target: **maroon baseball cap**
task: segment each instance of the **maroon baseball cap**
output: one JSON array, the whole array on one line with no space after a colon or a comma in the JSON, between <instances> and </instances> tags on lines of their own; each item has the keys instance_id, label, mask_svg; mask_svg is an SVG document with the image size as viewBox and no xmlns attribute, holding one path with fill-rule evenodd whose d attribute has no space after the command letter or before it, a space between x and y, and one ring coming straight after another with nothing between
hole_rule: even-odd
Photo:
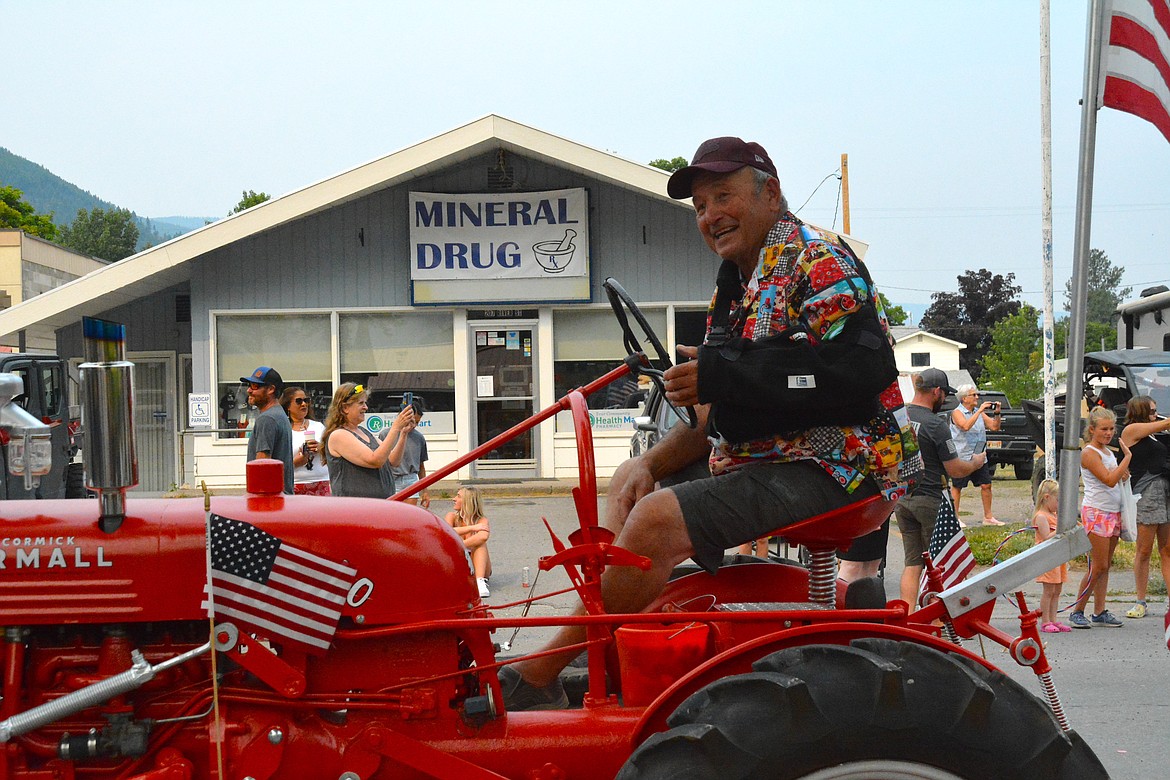
<instances>
[{"instance_id":1,"label":"maroon baseball cap","mask_svg":"<svg viewBox=\"0 0 1170 780\"><path fill-rule=\"evenodd\" d=\"M691 196L693 179L701 171L716 173L729 173L746 166L763 171L774 177L778 176L775 166L762 146L755 142L746 142L737 137L718 137L703 142L696 151L690 165L675 172L668 181L668 194L675 199L683 199Z\"/></svg>"}]
</instances>

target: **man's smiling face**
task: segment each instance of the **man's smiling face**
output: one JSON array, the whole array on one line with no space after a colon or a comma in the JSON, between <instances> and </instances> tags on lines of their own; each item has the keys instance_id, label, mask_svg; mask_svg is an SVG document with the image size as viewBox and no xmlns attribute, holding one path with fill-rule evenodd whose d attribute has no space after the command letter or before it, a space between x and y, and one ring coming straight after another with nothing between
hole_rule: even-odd
<instances>
[{"instance_id":1,"label":"man's smiling face","mask_svg":"<svg viewBox=\"0 0 1170 780\"><path fill-rule=\"evenodd\" d=\"M770 178L757 193L755 176L751 168L744 167L727 174L701 172L696 175L692 187L692 200L700 233L711 249L723 259L735 262L746 276L756 264L759 251L763 246L769 230L779 217L780 192L778 181Z\"/></svg>"}]
</instances>

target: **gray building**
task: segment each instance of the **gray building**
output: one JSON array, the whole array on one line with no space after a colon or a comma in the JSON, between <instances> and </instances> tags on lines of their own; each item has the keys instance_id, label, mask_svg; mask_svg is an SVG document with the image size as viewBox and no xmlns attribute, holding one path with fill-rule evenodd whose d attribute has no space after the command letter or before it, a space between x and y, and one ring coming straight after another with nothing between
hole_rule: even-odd
<instances>
[{"instance_id":1,"label":"gray building","mask_svg":"<svg viewBox=\"0 0 1170 780\"><path fill-rule=\"evenodd\" d=\"M492 115L173 239L0 312L0 334L54 339L63 356L81 357L80 318L92 315L127 325L128 352L136 364L137 413L142 489L164 490L174 483L242 485L248 415L238 380L260 364L277 367L288 383L305 386L320 417L334 388L343 381L359 381L372 391L370 428L377 429L398 410L404 391L423 397L430 411L424 420L433 470L618 364L625 351L600 285L615 276L643 307L667 346L698 341L718 262L698 235L689 202L675 202L666 195L667 173ZM464 478L567 477L577 472L573 430L562 415L459 475ZM627 455L633 410L625 399L602 393L590 398L599 473L608 473ZM192 394L211 397L212 425L191 426L187 410Z\"/></svg>"}]
</instances>

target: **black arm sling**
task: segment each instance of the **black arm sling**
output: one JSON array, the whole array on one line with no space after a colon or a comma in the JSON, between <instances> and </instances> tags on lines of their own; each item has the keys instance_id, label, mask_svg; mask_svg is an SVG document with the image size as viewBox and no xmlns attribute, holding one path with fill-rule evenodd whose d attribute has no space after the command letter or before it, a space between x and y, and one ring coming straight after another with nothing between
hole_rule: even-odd
<instances>
[{"instance_id":1,"label":"black arm sling","mask_svg":"<svg viewBox=\"0 0 1170 780\"><path fill-rule=\"evenodd\" d=\"M874 299L877 295L867 269L843 240L840 245L848 253L868 289L860 308L848 314L843 329L832 338L814 343L806 326L797 325L755 341L742 337L746 311L742 307L735 323L729 329L728 320L732 301L743 296L738 266L725 260L717 276L717 291L708 338L699 349L699 402L711 404L711 427L729 442L743 442L829 425L855 425L865 423L882 412L879 396L899 375L890 341L881 325Z\"/></svg>"}]
</instances>

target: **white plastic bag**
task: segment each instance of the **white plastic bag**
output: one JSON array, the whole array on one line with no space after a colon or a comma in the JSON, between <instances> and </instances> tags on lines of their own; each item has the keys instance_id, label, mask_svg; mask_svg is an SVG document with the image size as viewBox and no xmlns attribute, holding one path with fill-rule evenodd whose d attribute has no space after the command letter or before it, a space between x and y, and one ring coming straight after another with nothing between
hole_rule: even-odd
<instances>
[{"instance_id":1,"label":"white plastic bag","mask_svg":"<svg viewBox=\"0 0 1170 780\"><path fill-rule=\"evenodd\" d=\"M1121 541L1135 542L1137 538L1137 504L1140 494L1133 493L1130 479L1125 479L1120 483L1121 491L1121 516L1122 524L1120 534Z\"/></svg>"}]
</instances>

